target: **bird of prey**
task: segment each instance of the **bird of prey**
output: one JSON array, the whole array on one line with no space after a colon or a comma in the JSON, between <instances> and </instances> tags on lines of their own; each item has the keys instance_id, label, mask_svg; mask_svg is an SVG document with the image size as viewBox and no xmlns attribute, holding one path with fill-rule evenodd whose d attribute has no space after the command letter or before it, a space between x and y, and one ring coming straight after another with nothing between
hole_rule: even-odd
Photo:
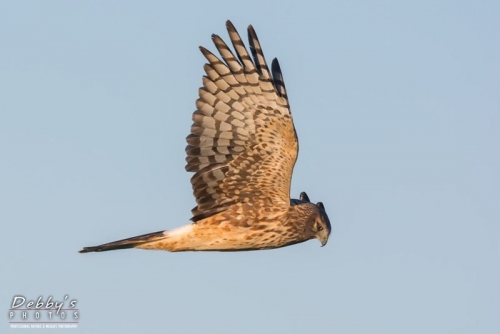
<instances>
[{"instance_id":1,"label":"bird of prey","mask_svg":"<svg viewBox=\"0 0 500 334\"><path fill-rule=\"evenodd\" d=\"M217 35L211 35L221 59L205 48L199 47L208 62L204 66L205 74L192 118L191 132L186 139L186 171L194 173L191 182L197 205L192 211L192 223L172 230L156 232L82 249L81 253L131 248L172 251L241 251L279 248L303 242L316 237L324 247L332 229L323 203L312 204L304 191L298 199L290 199L290 187L292 174L298 153L298 141L292 118L282 73L277 59L273 60L270 71L253 27L248 26L249 52L232 23L227 20L226 25L234 51Z\"/></svg>"}]
</instances>

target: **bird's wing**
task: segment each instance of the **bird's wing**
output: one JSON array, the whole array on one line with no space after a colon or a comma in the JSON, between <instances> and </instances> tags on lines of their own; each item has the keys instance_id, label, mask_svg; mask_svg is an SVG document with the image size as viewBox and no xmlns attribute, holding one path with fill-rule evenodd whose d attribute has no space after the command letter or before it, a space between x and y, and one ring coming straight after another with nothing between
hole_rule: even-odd
<instances>
[{"instance_id":1,"label":"bird's wing","mask_svg":"<svg viewBox=\"0 0 500 334\"><path fill-rule=\"evenodd\" d=\"M212 35L213 42L222 57L222 61L204 47L199 48L209 62L203 66L206 74L203 78L203 86L199 90L199 98L196 102L197 109L193 114L193 123L190 134L187 138L187 160L186 170L195 173L191 181L197 205L192 211L194 222L225 210L234 203L248 203L252 205L273 206L284 208L290 206L290 186L293 169L298 153L298 143L281 70L277 59L273 60L270 73L256 34L252 26L248 27L251 57L232 22L226 21L227 28L236 56L219 36Z\"/></svg>"}]
</instances>

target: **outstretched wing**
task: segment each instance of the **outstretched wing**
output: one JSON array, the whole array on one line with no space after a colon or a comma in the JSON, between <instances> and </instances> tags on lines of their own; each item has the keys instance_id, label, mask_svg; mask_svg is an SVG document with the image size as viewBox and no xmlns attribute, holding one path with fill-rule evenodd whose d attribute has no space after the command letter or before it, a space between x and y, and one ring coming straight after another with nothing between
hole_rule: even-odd
<instances>
[{"instance_id":1,"label":"outstretched wing","mask_svg":"<svg viewBox=\"0 0 500 334\"><path fill-rule=\"evenodd\" d=\"M195 173L191 180L197 205L192 211L194 222L222 211L236 203L247 203L251 205L273 206L285 208L290 205L290 186L293 169L298 153L298 142L294 127L282 74L277 59L273 59L271 75L256 34L252 26L247 27L252 58L231 21L226 21L227 28L236 56L219 36L212 34L212 39L223 60L221 60L205 48L199 48L208 61L203 67L207 75L203 77L203 86L199 90L199 98L196 102L197 109L193 114L193 123L186 148L187 158L186 170Z\"/></svg>"}]
</instances>

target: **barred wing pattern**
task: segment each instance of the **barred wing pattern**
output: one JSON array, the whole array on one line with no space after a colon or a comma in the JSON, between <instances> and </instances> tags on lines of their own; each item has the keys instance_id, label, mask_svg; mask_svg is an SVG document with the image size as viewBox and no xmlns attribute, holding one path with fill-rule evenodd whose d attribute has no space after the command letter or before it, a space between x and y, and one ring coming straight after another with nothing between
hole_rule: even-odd
<instances>
[{"instance_id":1,"label":"barred wing pattern","mask_svg":"<svg viewBox=\"0 0 500 334\"><path fill-rule=\"evenodd\" d=\"M231 50L219 36L213 35L213 40L221 58L216 56L204 48L199 48L208 61L204 68L206 72L196 105L190 134L187 138L187 170L195 173L191 180L197 205L192 211L192 223L170 230L150 233L82 249L82 253L132 248L164 250L173 252L190 251L238 251L272 249L297 244L315 238L325 245L331 232L331 225L322 203L312 204L305 192L300 194L300 199L290 199L290 187L292 174L298 152L298 143L283 79L278 62L274 58L270 71L266 62L259 42L252 26L248 28L250 54L231 22L227 21L227 28L235 53Z\"/></svg>"},{"instance_id":2,"label":"barred wing pattern","mask_svg":"<svg viewBox=\"0 0 500 334\"><path fill-rule=\"evenodd\" d=\"M293 169L298 153L298 143L280 67L277 58L273 60L271 74L266 62L258 39L252 26L247 27L252 58L231 21L226 21L227 28L236 56L219 36L212 34L212 39L223 60L221 60L205 48L199 48L209 62L203 66L206 74L203 78L203 86L199 90L199 98L196 102L197 109L193 114L193 123L186 147L187 161L186 170L195 173L191 181L197 205L192 211L194 222L225 210L235 203L248 203L252 205L282 207L284 212L290 205L290 186Z\"/></svg>"}]
</instances>

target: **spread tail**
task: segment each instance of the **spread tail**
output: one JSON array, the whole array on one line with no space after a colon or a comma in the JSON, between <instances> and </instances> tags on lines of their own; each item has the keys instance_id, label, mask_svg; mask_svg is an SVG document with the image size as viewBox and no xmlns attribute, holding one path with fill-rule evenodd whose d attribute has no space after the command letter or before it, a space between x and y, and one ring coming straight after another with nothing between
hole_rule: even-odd
<instances>
[{"instance_id":1,"label":"spread tail","mask_svg":"<svg viewBox=\"0 0 500 334\"><path fill-rule=\"evenodd\" d=\"M134 248L143 244L160 240L166 237L164 231L160 231L158 232L150 233L138 236L120 240L96 246L85 247L78 253L98 252L114 250L123 249Z\"/></svg>"}]
</instances>

